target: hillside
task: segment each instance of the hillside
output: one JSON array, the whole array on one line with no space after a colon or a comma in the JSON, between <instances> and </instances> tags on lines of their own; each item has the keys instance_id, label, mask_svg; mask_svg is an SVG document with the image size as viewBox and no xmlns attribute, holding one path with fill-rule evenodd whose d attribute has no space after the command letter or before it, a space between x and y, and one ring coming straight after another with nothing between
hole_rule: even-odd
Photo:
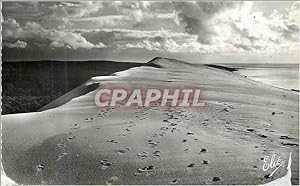
<instances>
[{"instance_id":1,"label":"hillside","mask_svg":"<svg viewBox=\"0 0 300 186\"><path fill-rule=\"evenodd\" d=\"M115 72L125 70L129 68L142 65L139 63L119 62L109 61L33 61L31 62L28 61L24 62L2 62L2 114L24 113L36 111L42 107L58 98L86 81L91 77L99 75L109 75Z\"/></svg>"}]
</instances>

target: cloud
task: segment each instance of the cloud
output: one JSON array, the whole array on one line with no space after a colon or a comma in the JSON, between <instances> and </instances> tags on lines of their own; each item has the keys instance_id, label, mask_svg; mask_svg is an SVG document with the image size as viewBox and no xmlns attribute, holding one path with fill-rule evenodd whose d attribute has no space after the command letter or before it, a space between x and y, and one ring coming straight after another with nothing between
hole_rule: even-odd
<instances>
[{"instance_id":1,"label":"cloud","mask_svg":"<svg viewBox=\"0 0 300 186\"><path fill-rule=\"evenodd\" d=\"M8 47L9 48L25 48L27 46L27 42L21 41L19 40L14 43L10 43L4 42L4 46Z\"/></svg>"},{"instance_id":2,"label":"cloud","mask_svg":"<svg viewBox=\"0 0 300 186\"><path fill-rule=\"evenodd\" d=\"M216 34L212 28L212 25L210 21L217 13L224 9L229 7L233 7L233 3L223 2L175 2L174 4L177 15L177 20L178 24L180 24L184 25L185 29L186 32L193 35L197 35L198 37L199 42L203 43L204 44L210 44L211 42L211 38L215 36Z\"/></svg>"},{"instance_id":3,"label":"cloud","mask_svg":"<svg viewBox=\"0 0 300 186\"><path fill-rule=\"evenodd\" d=\"M289 22L290 22L299 26L300 16L299 9L300 11L300 2L294 2L289 11L289 15L288 18Z\"/></svg>"},{"instance_id":4,"label":"cloud","mask_svg":"<svg viewBox=\"0 0 300 186\"><path fill-rule=\"evenodd\" d=\"M86 17L95 12L99 11L103 6L103 2L93 1L88 1L84 2L62 2L49 6L49 12L45 13L50 17L57 18L65 17L63 18L79 18Z\"/></svg>"},{"instance_id":5,"label":"cloud","mask_svg":"<svg viewBox=\"0 0 300 186\"><path fill-rule=\"evenodd\" d=\"M164 38L177 38L192 37L189 34L180 32L173 32L175 31L160 29L162 30L155 30L145 31L141 30L125 29L94 29L90 30L82 29L76 29L72 32L77 32L82 34L88 37L106 37L103 34L111 35L111 37L115 37L117 39L122 39L120 40L127 39L137 39L154 38L158 39L159 38L163 39Z\"/></svg>"},{"instance_id":6,"label":"cloud","mask_svg":"<svg viewBox=\"0 0 300 186\"><path fill-rule=\"evenodd\" d=\"M109 50L113 52L118 52L132 50L174 53L191 53L195 54L208 53L277 53L281 52L292 53L299 50L299 3L294 3L289 9L274 10L270 15L270 10L266 11L253 8L253 2L203 2L191 1L183 2L121 1L83 1L79 2L40 2L36 3L22 2L4 2L3 7L4 11L3 34L4 47L20 46L17 50L26 50L33 49L32 45L46 51L56 51L55 49L65 48L69 51L85 51L84 55L89 55L89 51ZM28 44L23 48L20 42ZM266 1L265 6L269 6Z\"/></svg>"},{"instance_id":7,"label":"cloud","mask_svg":"<svg viewBox=\"0 0 300 186\"><path fill-rule=\"evenodd\" d=\"M129 16L121 15L109 15L105 16L93 17L80 18L74 19L70 19L70 22L74 25L73 28L81 28L92 29L96 28L103 27L113 28L117 26L119 27L121 26L125 26L131 21L133 20L128 17Z\"/></svg>"},{"instance_id":8,"label":"cloud","mask_svg":"<svg viewBox=\"0 0 300 186\"><path fill-rule=\"evenodd\" d=\"M176 32L169 30L142 31L140 30L118 29L98 29L90 30L78 29L73 31L82 34L89 41L93 42L98 42L99 37L107 46L121 50L132 48L136 48L141 49L162 51L169 52L184 52L192 53L204 51L200 49L203 46L197 40L197 36L193 36L186 33Z\"/></svg>"},{"instance_id":9,"label":"cloud","mask_svg":"<svg viewBox=\"0 0 300 186\"><path fill-rule=\"evenodd\" d=\"M117 49L119 50L134 49L145 49L151 51L157 51L173 53L211 53L213 49L209 46L202 45L202 44L197 41L197 37L195 36L193 37L170 37L164 38L157 40L153 39L156 37L149 38L147 39L143 39L140 41L132 41L128 43L123 43L117 44Z\"/></svg>"},{"instance_id":10,"label":"cloud","mask_svg":"<svg viewBox=\"0 0 300 186\"><path fill-rule=\"evenodd\" d=\"M211 50L209 52L217 51L218 52L265 52L269 53L280 52L291 52L299 49L299 3L294 3L290 9L286 12L279 12L275 9L272 14L268 15L258 11L252 11L253 2L234 3L208 2L175 2L174 5L177 16L175 21L179 24L184 26L186 33L197 36L199 43L204 44L200 47L207 48L203 51Z\"/></svg>"},{"instance_id":11,"label":"cloud","mask_svg":"<svg viewBox=\"0 0 300 186\"><path fill-rule=\"evenodd\" d=\"M71 17L68 22L72 24L72 28L83 29L114 28L133 29L131 28L146 30L151 30L163 28L166 29L171 28L173 29L177 27L174 21L175 14L173 10L167 12L165 11L161 11L158 7L154 12L152 5L155 4L161 5L164 3L158 2L132 2L115 1L111 2L102 2L101 6L97 4L98 10L87 13L83 16L79 17Z\"/></svg>"},{"instance_id":12,"label":"cloud","mask_svg":"<svg viewBox=\"0 0 300 186\"><path fill-rule=\"evenodd\" d=\"M213 18L211 22L215 24L213 29L216 34L216 37L212 38L214 44L221 45L221 43L227 43L232 45L240 52L246 51L262 53L263 52L267 53L282 52L286 52L290 53L299 50L299 23L294 22L288 17L288 12L282 13L275 10L270 15L266 15L262 12L253 12L252 10L253 2L248 2L237 8L224 11Z\"/></svg>"},{"instance_id":13,"label":"cloud","mask_svg":"<svg viewBox=\"0 0 300 186\"><path fill-rule=\"evenodd\" d=\"M4 40L6 38L11 38L15 37L17 38L21 37L24 32L23 28L20 25L15 19L7 18L9 19L4 20L3 25L3 30L2 32Z\"/></svg>"},{"instance_id":14,"label":"cloud","mask_svg":"<svg viewBox=\"0 0 300 186\"><path fill-rule=\"evenodd\" d=\"M27 22L24 27L23 27L13 19L8 19L4 21L3 34L3 40L22 39L33 39L42 42L49 41L50 48L55 47L53 48L60 47L64 47L72 49L85 48L89 49L90 48L100 48L107 47L103 43L99 42L97 44L93 44L89 42L83 37L78 33L74 33L69 31L63 30L50 29L46 29L39 24L35 22Z\"/></svg>"},{"instance_id":15,"label":"cloud","mask_svg":"<svg viewBox=\"0 0 300 186\"><path fill-rule=\"evenodd\" d=\"M138 49L137 48L149 50L162 50L161 44L159 42L155 42L147 40L144 40L144 41L133 43L127 43L123 45L119 45L118 48L119 49L129 49L134 48Z\"/></svg>"}]
</instances>

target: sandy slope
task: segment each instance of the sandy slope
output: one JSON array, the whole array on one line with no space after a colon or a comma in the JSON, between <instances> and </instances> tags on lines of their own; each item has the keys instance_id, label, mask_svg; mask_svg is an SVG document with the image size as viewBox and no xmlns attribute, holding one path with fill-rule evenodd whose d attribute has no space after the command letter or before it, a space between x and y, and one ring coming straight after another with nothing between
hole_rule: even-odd
<instances>
[{"instance_id":1,"label":"sandy slope","mask_svg":"<svg viewBox=\"0 0 300 186\"><path fill-rule=\"evenodd\" d=\"M204 92L202 98L206 102L206 107L196 109L151 107L150 109L124 108L109 109L100 111L95 107L94 100L95 91L80 96L57 108L37 113L9 115L3 116L3 165L7 175L17 182L25 184L154 184L260 184L269 182L285 175L289 153L292 150L292 183L298 183L298 125L299 119L298 94L262 84L220 69L199 65L195 66L174 60L157 58L151 62L163 68L145 67L137 67L118 73L114 76L92 78L87 84L99 82L110 85L134 87L187 86L200 87ZM263 162L261 158L274 154L280 155L282 160L286 162L271 178L264 177L273 170L264 171L262 169ZM148 171L141 171L144 167L148 167Z\"/></svg>"}]
</instances>

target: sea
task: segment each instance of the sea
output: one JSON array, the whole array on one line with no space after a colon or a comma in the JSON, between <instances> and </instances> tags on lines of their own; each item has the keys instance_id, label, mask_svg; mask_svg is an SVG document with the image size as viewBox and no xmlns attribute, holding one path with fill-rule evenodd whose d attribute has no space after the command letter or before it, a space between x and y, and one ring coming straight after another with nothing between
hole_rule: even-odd
<instances>
[{"instance_id":1,"label":"sea","mask_svg":"<svg viewBox=\"0 0 300 186\"><path fill-rule=\"evenodd\" d=\"M238 70L234 72L244 75L253 80L257 81L277 87L296 91L299 90L299 64L265 64L238 64L234 63L236 64L222 64L225 66L237 69Z\"/></svg>"}]
</instances>

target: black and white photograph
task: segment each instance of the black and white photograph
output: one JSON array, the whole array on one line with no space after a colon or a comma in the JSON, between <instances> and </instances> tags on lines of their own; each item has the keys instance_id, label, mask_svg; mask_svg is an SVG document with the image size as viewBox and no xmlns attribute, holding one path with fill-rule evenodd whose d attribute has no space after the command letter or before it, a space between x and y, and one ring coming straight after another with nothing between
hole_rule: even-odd
<instances>
[{"instance_id":1,"label":"black and white photograph","mask_svg":"<svg viewBox=\"0 0 300 186\"><path fill-rule=\"evenodd\" d=\"M170 1L166 0L156 1L87 1L83 0L75 1L25 1L3 0L1 8L1 186L22 185L247 185L284 186L299 185L299 59L300 45L299 41L300 1L295 1Z\"/></svg>"}]
</instances>

